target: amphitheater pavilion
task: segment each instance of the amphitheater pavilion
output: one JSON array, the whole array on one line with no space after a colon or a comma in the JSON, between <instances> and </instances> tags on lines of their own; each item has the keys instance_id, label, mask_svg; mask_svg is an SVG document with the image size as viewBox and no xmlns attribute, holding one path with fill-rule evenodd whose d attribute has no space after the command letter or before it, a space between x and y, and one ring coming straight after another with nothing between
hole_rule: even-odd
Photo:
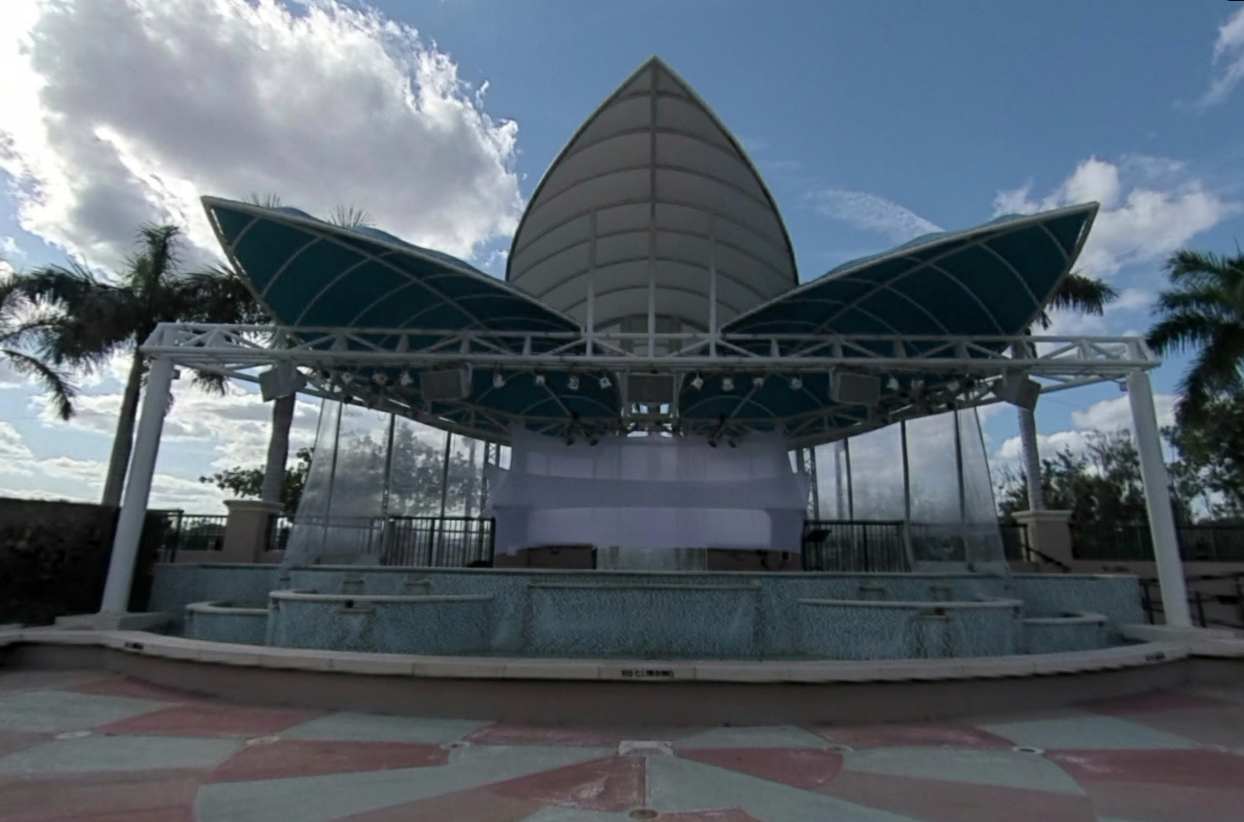
<instances>
[{"instance_id":1,"label":"amphitheater pavilion","mask_svg":"<svg viewBox=\"0 0 1244 822\"><path fill-rule=\"evenodd\" d=\"M622 83L576 131L538 185L517 227L502 281L444 253L413 245L373 227L338 227L294 209L203 199L224 253L277 322L272 328L163 324L143 345L152 363L102 610L124 612L175 366L263 382L268 397L295 391L325 399L337 418L362 408L482 444L480 512L495 516L497 553L506 556L540 545L588 545L641 557L653 568L696 568L695 552L716 549L799 552L806 519L937 521L962 550L939 558L982 569L1002 557L975 407L999 401L1032 408L1040 394L1108 380L1125 385L1130 396L1168 622L1187 624L1178 555L1148 371L1159 363L1141 339L1028 336L1060 282L1071 271L1093 225L1097 203L1002 218L967 230L934 234L802 280L777 203L745 151L702 99L661 60L653 57ZM865 442L890 442L873 467L892 482L885 517L879 517L859 475ZM315 563L345 496L333 506L299 513L305 545L298 559ZM339 439L326 440L323 421L313 472L332 477ZM912 515L934 492L945 493L944 517ZM390 460L374 498L387 498L394 468ZM912 566L940 557L911 555Z\"/></svg>"}]
</instances>

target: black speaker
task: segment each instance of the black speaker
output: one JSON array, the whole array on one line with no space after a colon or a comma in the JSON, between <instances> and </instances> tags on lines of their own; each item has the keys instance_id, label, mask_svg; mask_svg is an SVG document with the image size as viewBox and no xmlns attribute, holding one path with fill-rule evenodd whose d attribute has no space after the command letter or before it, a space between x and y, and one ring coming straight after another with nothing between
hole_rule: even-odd
<instances>
[{"instance_id":1,"label":"black speaker","mask_svg":"<svg viewBox=\"0 0 1244 822\"><path fill-rule=\"evenodd\" d=\"M881 386L881 379L877 376L858 374L847 372L837 372L832 375L830 392L832 400L839 403L873 406L879 402Z\"/></svg>"},{"instance_id":2,"label":"black speaker","mask_svg":"<svg viewBox=\"0 0 1244 822\"><path fill-rule=\"evenodd\" d=\"M470 393L470 372L466 369L455 369L451 370L431 371L424 371L420 377L421 390L425 401L448 401L465 399Z\"/></svg>"},{"instance_id":3,"label":"black speaker","mask_svg":"<svg viewBox=\"0 0 1244 822\"><path fill-rule=\"evenodd\" d=\"M628 385L627 401L649 404L658 404L669 403L673 401L674 391L673 375L639 374L634 373L627 375Z\"/></svg>"}]
</instances>

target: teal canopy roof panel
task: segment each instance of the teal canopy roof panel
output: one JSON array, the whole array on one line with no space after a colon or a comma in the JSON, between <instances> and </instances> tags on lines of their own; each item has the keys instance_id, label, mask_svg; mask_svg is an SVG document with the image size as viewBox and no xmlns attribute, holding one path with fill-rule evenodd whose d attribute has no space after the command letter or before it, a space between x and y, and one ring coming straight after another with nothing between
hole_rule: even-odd
<instances>
[{"instance_id":1,"label":"teal canopy roof panel","mask_svg":"<svg viewBox=\"0 0 1244 822\"><path fill-rule=\"evenodd\" d=\"M281 323L291 326L408 329L444 331L473 330L551 332L574 332L580 325L515 287L484 273L465 262L444 253L416 246L375 228L335 226L291 207L272 208L206 197L204 203L223 248L239 271L245 275L259 299Z\"/></svg>"},{"instance_id":2,"label":"teal canopy roof panel","mask_svg":"<svg viewBox=\"0 0 1244 822\"><path fill-rule=\"evenodd\" d=\"M972 229L924 236L890 251L846 263L727 322L720 330L736 345L764 354L808 343L806 338L842 335L889 356L891 341L861 341L864 336L1016 336L1037 319L1079 254L1098 208L1094 203L1032 215L1005 217ZM355 328L354 338L396 349L399 338L367 333L367 329L419 329L433 333L472 330L576 333L582 330L577 322L513 285L490 276L449 255L413 245L376 228L335 226L292 208L275 208L204 198L211 221L228 256L278 321L295 328ZM512 421L563 418L584 429L620 418L620 377L603 369L538 375L518 364L513 368L473 369L467 402L421 403L430 418L503 439ZM869 408L833 403L830 373L777 374L759 371L681 376L678 391L679 418L708 425L746 418L751 430L790 430L802 420L818 419L827 436L867 421ZM896 371L885 374L880 410L910 401L914 391L943 387L954 379ZM405 372L383 367L382 383L419 400L418 380L399 382ZM915 355L922 343L906 343ZM803 340L784 340L781 335L800 335Z\"/></svg>"},{"instance_id":3,"label":"teal canopy roof panel","mask_svg":"<svg viewBox=\"0 0 1244 822\"><path fill-rule=\"evenodd\" d=\"M1099 206L1095 202L1033 215L1003 217L972 229L927 235L883 253L850 261L723 325L723 334L758 335L753 341L734 337L731 343L763 355L776 349L786 355L807 342L806 335L851 337L853 343L883 356L891 354L893 342L860 340L868 336L1016 336L1035 322L1078 257ZM699 387L684 381L678 401L682 418L704 420L758 417L774 420L775 428L805 418L820 417L827 428L847 429L866 418L870 410L861 406L837 405L830 400L830 374L802 374L798 380L761 373L735 373L724 387L722 377L707 378ZM910 398L916 378L931 393L955 380L951 375L940 379L897 370L885 376L879 408L901 404ZM921 342L906 342L907 354L920 354ZM764 335L804 335L803 340L784 340Z\"/></svg>"},{"instance_id":4,"label":"teal canopy roof panel","mask_svg":"<svg viewBox=\"0 0 1244 822\"><path fill-rule=\"evenodd\" d=\"M857 335L1013 336L1031 325L1040 315L1061 279L1072 269L1098 208L1096 202L1031 215L1007 216L968 230L924 235L887 252L847 262L812 281L805 283L722 325L722 333Z\"/></svg>"}]
</instances>

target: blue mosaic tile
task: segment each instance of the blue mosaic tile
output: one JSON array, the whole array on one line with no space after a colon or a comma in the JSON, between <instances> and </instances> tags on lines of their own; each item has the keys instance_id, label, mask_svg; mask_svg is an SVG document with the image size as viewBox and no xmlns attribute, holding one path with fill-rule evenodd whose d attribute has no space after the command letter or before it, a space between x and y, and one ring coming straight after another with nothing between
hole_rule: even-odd
<instances>
[{"instance_id":1,"label":"blue mosaic tile","mask_svg":"<svg viewBox=\"0 0 1244 822\"><path fill-rule=\"evenodd\" d=\"M1102 647L1108 643L1108 630L1104 623L1087 618L1041 619L1025 620L1022 626L1022 652L1029 654L1040 654L1090 650Z\"/></svg>"},{"instance_id":2,"label":"blue mosaic tile","mask_svg":"<svg viewBox=\"0 0 1244 822\"><path fill-rule=\"evenodd\" d=\"M184 635L188 638L219 642L260 645L266 644L267 636L268 614L230 613L219 611L186 611L185 616L185 626Z\"/></svg>"},{"instance_id":3,"label":"blue mosaic tile","mask_svg":"<svg viewBox=\"0 0 1244 822\"><path fill-rule=\"evenodd\" d=\"M360 597L352 600L274 600L270 644L283 647L391 653L430 654L467 654L488 652L492 621L489 598L430 598L401 601L375 601Z\"/></svg>"},{"instance_id":4,"label":"blue mosaic tile","mask_svg":"<svg viewBox=\"0 0 1244 822\"><path fill-rule=\"evenodd\" d=\"M263 607L267 605L269 592L277 587L278 565L222 564L160 564L156 569L149 605L149 610L169 613L173 617L175 630L182 630L185 606L192 603L210 601L229 601L243 606Z\"/></svg>"},{"instance_id":5,"label":"blue mosaic tile","mask_svg":"<svg viewBox=\"0 0 1244 822\"><path fill-rule=\"evenodd\" d=\"M611 582L538 583L528 589L528 605L524 617L524 651L535 655L585 657L665 658L747 658L759 655L759 630L762 624L758 585L643 584Z\"/></svg>"},{"instance_id":6,"label":"blue mosaic tile","mask_svg":"<svg viewBox=\"0 0 1244 822\"><path fill-rule=\"evenodd\" d=\"M351 590L358 596L489 596L487 607L450 603L344 609L337 604L284 601L267 627L266 640L272 645L427 653L482 653L603 657L776 658L804 657L859 659L990 655L1083 649L1118 642L1118 624L1141 621L1139 590L1136 578L1083 575L1002 575L955 571L913 574L814 574L699 572L674 574L510 569L430 569L351 566L313 566L288 569L282 576L274 566L206 565L159 566L152 603L179 616L187 603L216 599L260 606L276 588L336 594ZM946 614L921 617L921 608L800 606L807 599L930 603L1021 599L1024 609L945 608ZM1103 613L1110 621L1104 629L1020 622L1021 617L1047 617L1085 612ZM218 631L257 636L221 626Z\"/></svg>"}]
</instances>

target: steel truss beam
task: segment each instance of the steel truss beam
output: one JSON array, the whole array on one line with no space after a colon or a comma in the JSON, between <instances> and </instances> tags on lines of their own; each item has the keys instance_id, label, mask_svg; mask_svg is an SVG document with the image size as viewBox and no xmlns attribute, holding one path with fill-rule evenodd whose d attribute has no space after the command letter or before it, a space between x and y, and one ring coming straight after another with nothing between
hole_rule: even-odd
<instances>
[{"instance_id":1,"label":"steel truss beam","mask_svg":"<svg viewBox=\"0 0 1244 822\"><path fill-rule=\"evenodd\" d=\"M706 436L736 436L755 429L786 431L793 447L807 447L955 407L964 408L995 403L992 381L1007 374L1024 374L1041 383L1043 393L1127 377L1161 363L1142 339L1133 337L865 335L652 333L595 332L589 356L587 333L325 328L243 325L161 324L142 347L146 355L168 357L178 365L254 382L263 368L286 362L302 369L308 378L306 393L414 417L446 430L495 442L506 442L512 422L548 433L586 436L628 428L628 412L600 404L599 416L585 415L513 413L467 399L457 403L424 404L416 386L380 385L369 378L377 370L464 366L513 373L576 373L586 379L608 373L618 378L632 372L663 373L683 380L691 375L788 376L837 370L921 379L931 390L876 408L827 402L814 410L785 417L761 413L744 403L725 421L681 418L676 403L655 422L657 427ZM642 425L653 427L653 416L646 414Z\"/></svg>"}]
</instances>

